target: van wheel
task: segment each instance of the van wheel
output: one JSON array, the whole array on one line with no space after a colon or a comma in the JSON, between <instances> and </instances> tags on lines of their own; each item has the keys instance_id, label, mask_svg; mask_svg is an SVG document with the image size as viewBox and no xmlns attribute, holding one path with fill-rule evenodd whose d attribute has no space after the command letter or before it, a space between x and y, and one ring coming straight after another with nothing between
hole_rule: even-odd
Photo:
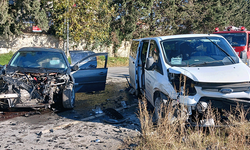
<instances>
[{"instance_id":1,"label":"van wheel","mask_svg":"<svg viewBox=\"0 0 250 150\"><path fill-rule=\"evenodd\" d=\"M171 123L175 122L181 116L183 116L183 111L180 110L182 110L177 103L177 101L173 100L171 100L168 96L164 96L165 98L163 99L160 94L156 97L155 102L155 109L154 114L153 121L158 122L159 122L160 119L166 117L166 116L169 118L167 118L170 122ZM180 112L182 112L181 114L180 116Z\"/></svg>"},{"instance_id":2,"label":"van wheel","mask_svg":"<svg viewBox=\"0 0 250 150\"><path fill-rule=\"evenodd\" d=\"M165 113L164 115L164 107L162 98L159 96L157 96L155 100L154 107L155 108L154 112L154 116L153 121L158 122L160 118L164 117Z\"/></svg>"},{"instance_id":3,"label":"van wheel","mask_svg":"<svg viewBox=\"0 0 250 150\"><path fill-rule=\"evenodd\" d=\"M62 100L63 108L68 109L72 109L74 108L75 100L75 94L74 90L73 85L70 85L65 88L67 89L64 89L62 97Z\"/></svg>"}]
</instances>

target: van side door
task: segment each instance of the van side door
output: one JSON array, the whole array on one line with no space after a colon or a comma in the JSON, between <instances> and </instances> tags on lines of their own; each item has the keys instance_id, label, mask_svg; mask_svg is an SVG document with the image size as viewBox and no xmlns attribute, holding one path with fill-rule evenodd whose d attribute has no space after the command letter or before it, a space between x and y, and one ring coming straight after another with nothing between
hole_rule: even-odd
<instances>
[{"instance_id":1,"label":"van side door","mask_svg":"<svg viewBox=\"0 0 250 150\"><path fill-rule=\"evenodd\" d=\"M148 100L151 101L152 104L154 104L153 94L154 90L154 85L158 82L162 82L156 80L160 78L158 77L163 75L163 72L162 67L161 60L159 57L160 50L155 40L150 40L150 45L148 50L146 62L145 69L145 88L146 94L145 94Z\"/></svg>"},{"instance_id":2,"label":"van side door","mask_svg":"<svg viewBox=\"0 0 250 150\"><path fill-rule=\"evenodd\" d=\"M137 77L138 71L138 61L137 54L139 49L140 41L133 40L131 45L129 59L129 73L131 86L137 91L138 91L138 81Z\"/></svg>"}]
</instances>

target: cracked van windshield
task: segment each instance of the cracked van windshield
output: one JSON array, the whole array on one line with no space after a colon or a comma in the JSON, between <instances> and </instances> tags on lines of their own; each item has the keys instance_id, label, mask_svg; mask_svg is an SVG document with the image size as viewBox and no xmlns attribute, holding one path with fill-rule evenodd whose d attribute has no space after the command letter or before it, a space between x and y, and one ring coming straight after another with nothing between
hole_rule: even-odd
<instances>
[{"instance_id":1,"label":"cracked van windshield","mask_svg":"<svg viewBox=\"0 0 250 150\"><path fill-rule=\"evenodd\" d=\"M47 68L54 69L52 68L62 69L66 69L67 67L65 60L62 54L60 53L55 52L39 51L35 51L31 52L18 52L10 64L10 66L14 67L18 67L35 68Z\"/></svg>"},{"instance_id":2,"label":"cracked van windshield","mask_svg":"<svg viewBox=\"0 0 250 150\"><path fill-rule=\"evenodd\" d=\"M225 39L218 37L208 37L210 38L202 37L197 37L193 38L182 38L166 40L162 41L161 44L167 63L173 66L217 66L228 65L239 62L239 60L228 43L227 43Z\"/></svg>"}]
</instances>

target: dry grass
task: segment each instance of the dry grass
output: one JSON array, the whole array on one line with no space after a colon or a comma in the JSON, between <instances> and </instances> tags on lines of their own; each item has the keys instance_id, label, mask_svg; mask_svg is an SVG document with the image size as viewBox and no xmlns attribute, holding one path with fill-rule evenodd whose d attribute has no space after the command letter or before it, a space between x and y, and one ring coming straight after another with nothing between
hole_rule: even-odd
<instances>
[{"instance_id":1,"label":"dry grass","mask_svg":"<svg viewBox=\"0 0 250 150\"><path fill-rule=\"evenodd\" d=\"M159 120L157 125L154 125L152 121L152 115L150 115L147 109L147 104L145 99L139 103L139 109L138 116L140 120L141 126L141 135L135 140L133 142L137 141L137 145L136 149L151 150L177 149L208 149L206 150L215 149L250 149L250 125L246 118L245 112L242 108L238 107L234 110L226 114L230 117L226 123L227 127L198 127L200 126L192 127L188 127L184 119L179 119L181 113L178 113L178 119L174 121L168 116L172 116L174 110L170 107L165 110L167 115ZM208 111L207 115L211 117L216 118L215 121L216 125L221 125L220 118L216 112L212 111Z\"/></svg>"}]
</instances>

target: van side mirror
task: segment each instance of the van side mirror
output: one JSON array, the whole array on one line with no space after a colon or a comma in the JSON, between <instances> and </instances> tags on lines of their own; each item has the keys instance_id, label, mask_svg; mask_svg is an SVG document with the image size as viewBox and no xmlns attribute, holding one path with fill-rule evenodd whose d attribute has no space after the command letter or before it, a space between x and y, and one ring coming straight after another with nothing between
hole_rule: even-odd
<instances>
[{"instance_id":1,"label":"van side mirror","mask_svg":"<svg viewBox=\"0 0 250 150\"><path fill-rule=\"evenodd\" d=\"M79 70L79 66L78 65L74 65L71 69L71 71L75 71Z\"/></svg>"},{"instance_id":2,"label":"van side mirror","mask_svg":"<svg viewBox=\"0 0 250 150\"><path fill-rule=\"evenodd\" d=\"M148 57L146 63L146 69L149 70L153 70L155 66L154 59L153 57Z\"/></svg>"},{"instance_id":3,"label":"van side mirror","mask_svg":"<svg viewBox=\"0 0 250 150\"><path fill-rule=\"evenodd\" d=\"M247 52L245 51L241 51L240 56L240 57L243 62L243 63L247 63Z\"/></svg>"}]
</instances>

